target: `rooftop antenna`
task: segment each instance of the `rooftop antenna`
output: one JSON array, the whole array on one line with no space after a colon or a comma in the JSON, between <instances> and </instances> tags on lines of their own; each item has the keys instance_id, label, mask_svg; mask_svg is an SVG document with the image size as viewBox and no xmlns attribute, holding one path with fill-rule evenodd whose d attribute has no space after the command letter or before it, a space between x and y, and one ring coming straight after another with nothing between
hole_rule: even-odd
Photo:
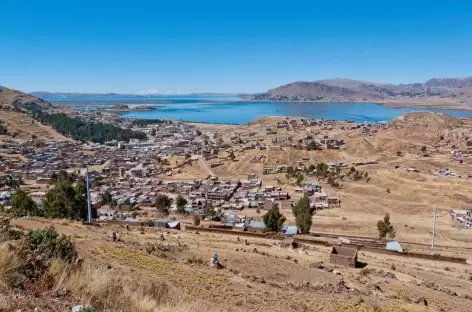
<instances>
[{"instance_id":1,"label":"rooftop antenna","mask_svg":"<svg viewBox=\"0 0 472 312\"><path fill-rule=\"evenodd\" d=\"M88 222L92 222L91 201L90 198L89 178L88 167L86 167L85 174L86 183L87 199L88 217Z\"/></svg>"}]
</instances>

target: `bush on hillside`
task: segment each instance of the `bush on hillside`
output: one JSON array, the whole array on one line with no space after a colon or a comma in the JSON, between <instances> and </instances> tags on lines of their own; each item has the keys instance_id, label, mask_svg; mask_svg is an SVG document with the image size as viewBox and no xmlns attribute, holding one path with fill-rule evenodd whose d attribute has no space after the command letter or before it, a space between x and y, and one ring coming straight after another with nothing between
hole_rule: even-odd
<instances>
[{"instance_id":1,"label":"bush on hillside","mask_svg":"<svg viewBox=\"0 0 472 312\"><path fill-rule=\"evenodd\" d=\"M77 253L75 247L71 240L67 237L63 235L60 236L53 227L43 229L35 230L28 234L28 239L29 248L34 251L39 251L46 259L50 259L55 258L71 263L77 259Z\"/></svg>"}]
</instances>

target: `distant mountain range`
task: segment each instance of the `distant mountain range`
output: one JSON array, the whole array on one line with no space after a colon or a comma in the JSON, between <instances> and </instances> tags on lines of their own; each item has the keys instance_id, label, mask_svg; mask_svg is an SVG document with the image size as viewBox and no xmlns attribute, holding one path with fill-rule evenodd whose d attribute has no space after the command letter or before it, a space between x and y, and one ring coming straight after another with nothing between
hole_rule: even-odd
<instances>
[{"instance_id":1,"label":"distant mountain range","mask_svg":"<svg viewBox=\"0 0 472 312\"><path fill-rule=\"evenodd\" d=\"M264 93L254 95L251 99L256 100L285 101L316 102L387 102L424 103L446 101L468 106L472 106L472 77L466 78L437 78L431 79L423 83L405 84L396 85L354 80L341 78L321 80L310 82L295 82L272 89Z\"/></svg>"},{"instance_id":2,"label":"distant mountain range","mask_svg":"<svg viewBox=\"0 0 472 312\"><path fill-rule=\"evenodd\" d=\"M30 95L41 98L45 99L52 98L64 99L71 98L82 98L86 97L103 98L139 98L162 97L179 97L183 96L200 97L221 97L232 96L245 97L250 96L250 94L238 93L239 94L229 93L202 93L178 94L145 94L147 95L139 94L130 94L108 93L72 93L54 92L40 91L30 92Z\"/></svg>"}]
</instances>

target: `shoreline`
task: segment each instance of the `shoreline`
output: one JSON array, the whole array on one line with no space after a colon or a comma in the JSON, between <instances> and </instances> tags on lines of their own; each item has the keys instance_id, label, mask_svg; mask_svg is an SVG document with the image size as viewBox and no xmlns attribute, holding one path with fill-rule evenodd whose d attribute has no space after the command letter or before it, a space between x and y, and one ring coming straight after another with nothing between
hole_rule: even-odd
<instances>
[{"instance_id":1,"label":"shoreline","mask_svg":"<svg viewBox=\"0 0 472 312\"><path fill-rule=\"evenodd\" d=\"M449 102L449 104L443 102L440 104L426 103L407 101L390 100L382 102L364 101L289 101L267 100L244 100L241 102L252 102L250 103L259 102L292 103L295 104L369 104L380 105L385 107L394 108L430 108L448 110L465 110L469 111L472 110L472 105L469 105L452 102Z\"/></svg>"}]
</instances>

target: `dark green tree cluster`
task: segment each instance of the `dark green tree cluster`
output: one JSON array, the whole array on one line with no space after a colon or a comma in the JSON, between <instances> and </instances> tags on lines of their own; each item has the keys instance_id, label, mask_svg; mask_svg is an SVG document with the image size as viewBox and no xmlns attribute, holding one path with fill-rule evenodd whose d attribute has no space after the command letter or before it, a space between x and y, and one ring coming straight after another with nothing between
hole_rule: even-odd
<instances>
[{"instance_id":1,"label":"dark green tree cluster","mask_svg":"<svg viewBox=\"0 0 472 312\"><path fill-rule=\"evenodd\" d=\"M6 186L15 189L19 187L24 184L24 182L21 177L14 176L10 175L6 176L4 176L0 178L0 187L4 187Z\"/></svg>"},{"instance_id":2,"label":"dark green tree cluster","mask_svg":"<svg viewBox=\"0 0 472 312\"><path fill-rule=\"evenodd\" d=\"M377 224L378 234L379 232L379 238L386 238L388 234L391 239L395 238L396 234L393 226L390 222L390 218L389 213L387 213L384 218L383 220L379 220Z\"/></svg>"},{"instance_id":3,"label":"dark green tree cluster","mask_svg":"<svg viewBox=\"0 0 472 312\"><path fill-rule=\"evenodd\" d=\"M60 172L53 172L50 177L53 182L60 182L64 181L75 182L78 178L79 177L78 174L74 173L68 174L67 171L63 170L58 171Z\"/></svg>"},{"instance_id":4,"label":"dark green tree cluster","mask_svg":"<svg viewBox=\"0 0 472 312\"><path fill-rule=\"evenodd\" d=\"M134 126L141 127L146 127L150 125L161 124L171 124L172 122L170 121L158 119L136 119L132 121L132 125Z\"/></svg>"},{"instance_id":5,"label":"dark green tree cluster","mask_svg":"<svg viewBox=\"0 0 472 312\"><path fill-rule=\"evenodd\" d=\"M263 216L263 221L265 225L268 230L273 232L277 232L281 229L283 225L286 220L285 216L280 212L278 204L274 204L270 210L265 214Z\"/></svg>"},{"instance_id":6,"label":"dark green tree cluster","mask_svg":"<svg viewBox=\"0 0 472 312\"><path fill-rule=\"evenodd\" d=\"M309 197L306 195L300 199L296 205L292 206L292 211L296 219L296 224L299 229L301 233L308 233L312 225L312 220L313 212L310 207L310 204Z\"/></svg>"},{"instance_id":7,"label":"dark green tree cluster","mask_svg":"<svg viewBox=\"0 0 472 312\"><path fill-rule=\"evenodd\" d=\"M28 107L32 117L43 124L51 125L56 131L66 136L69 136L75 140L90 141L98 143L104 143L111 140L124 141L128 142L131 139L146 139L146 134L142 132L134 131L130 129L124 129L108 123L98 123L86 121L79 118L70 117L63 113L49 113L43 112L41 109L33 108Z\"/></svg>"},{"instance_id":8,"label":"dark green tree cluster","mask_svg":"<svg viewBox=\"0 0 472 312\"><path fill-rule=\"evenodd\" d=\"M41 210L37 207L36 203L32 200L24 190L17 190L13 195L11 201L11 207L10 212L13 216L18 217L23 217L28 215L33 216L38 216L41 214Z\"/></svg>"},{"instance_id":9,"label":"dark green tree cluster","mask_svg":"<svg viewBox=\"0 0 472 312\"><path fill-rule=\"evenodd\" d=\"M86 184L84 179L81 177L75 185L68 181L62 181L57 183L55 187L46 193L46 198L44 202L44 216L47 218L64 218L76 220L78 219L85 220L88 214L86 190Z\"/></svg>"}]
</instances>

